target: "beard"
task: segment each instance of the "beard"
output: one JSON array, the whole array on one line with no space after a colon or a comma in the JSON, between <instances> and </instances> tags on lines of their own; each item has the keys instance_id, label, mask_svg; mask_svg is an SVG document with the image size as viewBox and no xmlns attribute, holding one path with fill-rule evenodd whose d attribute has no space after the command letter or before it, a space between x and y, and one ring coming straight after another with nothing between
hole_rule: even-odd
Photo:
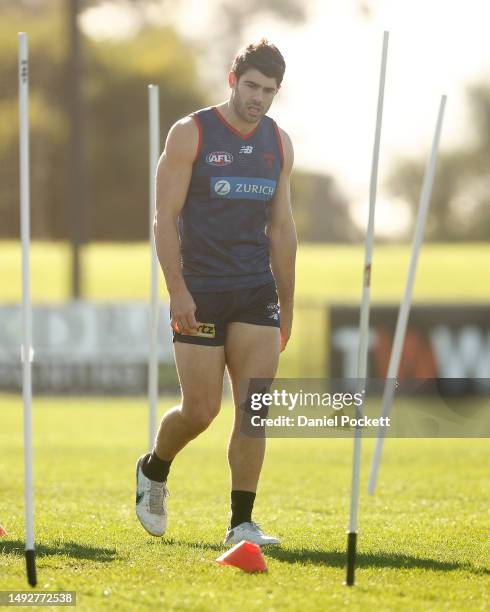
<instances>
[{"instance_id":1,"label":"beard","mask_svg":"<svg viewBox=\"0 0 490 612\"><path fill-rule=\"evenodd\" d=\"M263 108L262 111L257 117L252 117L247 113L246 106L236 89L234 91L231 97L231 99L234 109L238 116L244 121L248 123L255 124L259 122L265 112Z\"/></svg>"}]
</instances>

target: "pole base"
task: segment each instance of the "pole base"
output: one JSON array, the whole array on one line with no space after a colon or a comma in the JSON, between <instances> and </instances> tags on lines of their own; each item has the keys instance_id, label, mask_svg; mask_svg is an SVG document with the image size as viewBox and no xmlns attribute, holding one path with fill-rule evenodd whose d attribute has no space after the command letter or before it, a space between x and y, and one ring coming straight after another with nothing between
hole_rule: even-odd
<instances>
[{"instance_id":1,"label":"pole base","mask_svg":"<svg viewBox=\"0 0 490 612\"><path fill-rule=\"evenodd\" d=\"M35 556L35 550L25 550L26 567L27 575L28 582L30 586L35 587L37 583L36 569Z\"/></svg>"},{"instance_id":2,"label":"pole base","mask_svg":"<svg viewBox=\"0 0 490 612\"><path fill-rule=\"evenodd\" d=\"M356 532L348 532L347 551L347 563L346 580L344 584L348 586L353 586L355 583L355 574L356 556L357 534Z\"/></svg>"}]
</instances>

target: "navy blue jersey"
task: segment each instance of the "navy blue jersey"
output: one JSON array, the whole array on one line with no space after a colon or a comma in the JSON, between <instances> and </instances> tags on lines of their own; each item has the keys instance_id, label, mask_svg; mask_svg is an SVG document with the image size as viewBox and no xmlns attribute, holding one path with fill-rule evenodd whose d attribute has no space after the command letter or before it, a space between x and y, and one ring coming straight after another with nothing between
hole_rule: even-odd
<instances>
[{"instance_id":1,"label":"navy blue jersey","mask_svg":"<svg viewBox=\"0 0 490 612\"><path fill-rule=\"evenodd\" d=\"M199 143L186 200L179 218L179 234L184 278L190 291L222 291L249 288L271 282L273 278L270 267L268 238L265 233L270 204L276 190L283 162L283 150L277 125L271 118L264 116L252 132L243 135L226 121L215 106L199 111L192 115L199 128Z\"/></svg>"}]
</instances>

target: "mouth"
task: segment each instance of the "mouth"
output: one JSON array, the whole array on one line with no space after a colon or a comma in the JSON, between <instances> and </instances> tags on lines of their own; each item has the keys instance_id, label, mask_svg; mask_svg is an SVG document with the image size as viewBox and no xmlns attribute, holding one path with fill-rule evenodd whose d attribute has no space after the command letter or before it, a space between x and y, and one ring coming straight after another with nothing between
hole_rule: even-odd
<instances>
[{"instance_id":1,"label":"mouth","mask_svg":"<svg viewBox=\"0 0 490 612\"><path fill-rule=\"evenodd\" d=\"M261 112L262 111L261 107L251 105L247 107L250 113L251 112L253 114L257 114Z\"/></svg>"}]
</instances>

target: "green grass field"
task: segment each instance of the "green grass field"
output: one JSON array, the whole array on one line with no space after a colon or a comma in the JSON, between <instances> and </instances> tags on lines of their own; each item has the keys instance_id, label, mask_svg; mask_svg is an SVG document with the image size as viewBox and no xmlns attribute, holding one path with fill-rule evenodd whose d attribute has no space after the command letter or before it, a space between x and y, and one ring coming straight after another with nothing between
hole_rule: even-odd
<instances>
[{"instance_id":1,"label":"green grass field","mask_svg":"<svg viewBox=\"0 0 490 612\"><path fill-rule=\"evenodd\" d=\"M364 442L357 585L351 589L343 586L345 534L348 519L352 440L271 439L254 516L271 532L283 538L283 546L265 552L269 573L254 576L216 563L228 518L228 471L226 461L226 440L233 410L228 403L210 429L186 448L174 463L170 477L169 528L165 539L150 538L140 527L134 515L134 463L146 444L146 404L143 400L37 398L34 407L36 514L39 590L76 590L80 610L339 610L487 610L489 605L489 449L487 440L387 440L378 495L372 499L364 493L368 462L372 453L373 439ZM22 411L20 398L2 395L0 439L0 521L10 534L0 542L0 590L25 590L23 545ZM160 401L162 411L173 404L175 397Z\"/></svg>"},{"instance_id":2,"label":"green grass field","mask_svg":"<svg viewBox=\"0 0 490 612\"><path fill-rule=\"evenodd\" d=\"M422 247L414 292L414 301L488 302L490 298L490 244L427 244ZM316 245L301 244L298 253L297 276L297 300L301 303L352 302L360 302L363 259L363 247L359 245ZM83 249L82 258L84 274L84 297L93 300L147 300L149 295L149 247L145 244L92 244ZM33 300L43 302L63 301L69 298L70 251L66 243L33 243L31 256ZM410 245L393 246L379 245L374 250L372 281L372 302L399 302L403 293L410 256ZM0 242L0 268L2 280L0 287L0 301L19 301L21 293L21 255L19 242ZM162 297L167 295L162 281Z\"/></svg>"},{"instance_id":3,"label":"green grass field","mask_svg":"<svg viewBox=\"0 0 490 612\"><path fill-rule=\"evenodd\" d=\"M263 575L250 575L216 564L228 519L229 492L226 443L233 413L228 402L211 428L185 449L172 466L169 531L164 539L153 539L142 530L134 515L134 462L146 445L147 408L145 400L104 398L34 398L36 536L38 551L39 590L76 590L80 610L338 610L486 610L489 606L489 449L487 440L387 440L378 496L371 498L364 493L373 440L364 441L357 587L343 587L351 470L352 440L304 439L270 440L254 516L267 530L283 539L282 547L265 551L269 572ZM363 252L360 246L300 246L297 271L297 308L293 339L282 357L279 375L324 376L326 303L359 303ZM8 537L0 539L0 590L25 589L23 550L24 533L22 407L19 397L4 395L0 397L0 523L8 530ZM414 302L490 303L490 244L423 245L414 293ZM146 245L90 245L83 252L85 298L102 301L147 300L149 292L149 253ZM33 301L62 302L69 297L69 251L66 244L34 243L31 256ZM379 246L375 251L372 281L372 302L400 302L410 255L410 246ZM19 302L21 292L21 264L19 243L0 242L0 302ZM160 399L161 412L177 402L176 398Z\"/></svg>"}]
</instances>

